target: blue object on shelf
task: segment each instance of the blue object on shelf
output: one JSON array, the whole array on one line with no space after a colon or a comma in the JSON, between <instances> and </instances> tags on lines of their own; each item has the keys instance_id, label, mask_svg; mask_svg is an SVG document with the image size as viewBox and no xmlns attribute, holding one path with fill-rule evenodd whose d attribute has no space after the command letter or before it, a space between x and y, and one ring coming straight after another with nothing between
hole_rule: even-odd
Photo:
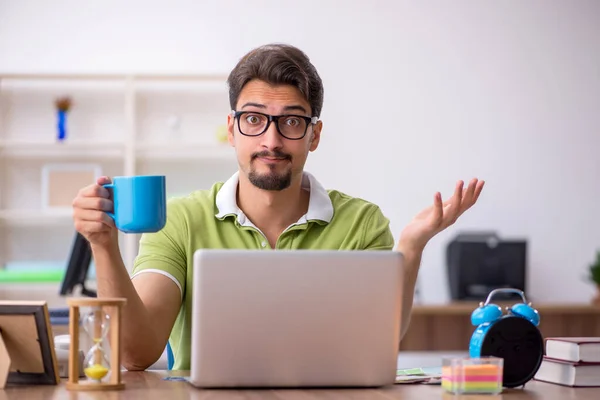
<instances>
[{"instance_id":1,"label":"blue object on shelf","mask_svg":"<svg viewBox=\"0 0 600 400\"><path fill-rule=\"evenodd\" d=\"M58 122L57 126L58 130L58 140L61 141L65 139L66 137L66 126L67 112L63 110L58 110L57 112Z\"/></svg>"}]
</instances>

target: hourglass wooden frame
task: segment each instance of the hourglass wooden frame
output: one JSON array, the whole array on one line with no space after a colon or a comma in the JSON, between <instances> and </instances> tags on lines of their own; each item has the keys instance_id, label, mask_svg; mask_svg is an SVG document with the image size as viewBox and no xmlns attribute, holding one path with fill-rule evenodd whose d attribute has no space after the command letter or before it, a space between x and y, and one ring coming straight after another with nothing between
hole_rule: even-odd
<instances>
[{"instance_id":1,"label":"hourglass wooden frame","mask_svg":"<svg viewBox=\"0 0 600 400\"><path fill-rule=\"evenodd\" d=\"M120 369L121 361L120 343L121 335L121 312L122 308L126 303L126 299L118 298L71 298L66 300L69 307L69 327L70 335L69 358L68 381L65 386L69 390L121 390L125 388L125 384L122 382ZM108 382L99 382L88 380L79 381L79 339L80 307L85 307L100 308L106 313L110 315L109 329L110 353L110 376Z\"/></svg>"}]
</instances>

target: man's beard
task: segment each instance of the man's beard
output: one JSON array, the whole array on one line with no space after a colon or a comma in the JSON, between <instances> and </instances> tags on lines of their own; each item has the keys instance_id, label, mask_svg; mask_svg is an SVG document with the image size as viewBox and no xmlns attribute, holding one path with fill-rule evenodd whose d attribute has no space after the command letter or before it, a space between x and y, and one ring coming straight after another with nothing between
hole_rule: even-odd
<instances>
[{"instance_id":1,"label":"man's beard","mask_svg":"<svg viewBox=\"0 0 600 400\"><path fill-rule=\"evenodd\" d=\"M251 166L249 174L249 181L255 186L260 189L272 191L280 191L289 187L291 183L292 175L291 169L279 175L275 170L277 165L268 165L270 170L267 174L260 174ZM253 154L251 158L251 164L257 157L265 157L282 158L291 161L291 156L287 154L278 151L272 152L265 151Z\"/></svg>"}]
</instances>

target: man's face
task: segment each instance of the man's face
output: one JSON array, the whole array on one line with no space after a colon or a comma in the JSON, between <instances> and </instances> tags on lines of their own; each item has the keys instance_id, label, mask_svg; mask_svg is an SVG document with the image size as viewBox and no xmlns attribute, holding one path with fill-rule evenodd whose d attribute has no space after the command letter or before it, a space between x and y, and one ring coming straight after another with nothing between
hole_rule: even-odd
<instances>
[{"instance_id":1,"label":"man's face","mask_svg":"<svg viewBox=\"0 0 600 400\"><path fill-rule=\"evenodd\" d=\"M306 126L306 134L301 139L293 140L280 134L275 121L271 122L265 132L257 136L246 136L242 134L257 134L268 120L261 113L274 116L289 115L311 117L311 108L298 89L288 85L272 86L263 81L253 80L245 85L238 99L236 111L243 111L248 113L234 119L230 114L228 118L228 139L230 144L235 147L241 172L258 188L266 190L283 190L289 186L293 178L301 175L309 152L316 149L319 142L322 125L320 120L315 126L295 117L280 120L280 128L285 135L292 138L300 137L297 132L303 132L302 126Z\"/></svg>"}]
</instances>

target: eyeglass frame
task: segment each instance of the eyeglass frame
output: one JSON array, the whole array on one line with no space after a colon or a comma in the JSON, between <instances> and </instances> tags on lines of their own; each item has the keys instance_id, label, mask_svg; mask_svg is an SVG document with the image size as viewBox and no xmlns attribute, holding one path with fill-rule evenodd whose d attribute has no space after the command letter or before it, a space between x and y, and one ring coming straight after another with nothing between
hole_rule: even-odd
<instances>
[{"instance_id":1,"label":"eyeglass frame","mask_svg":"<svg viewBox=\"0 0 600 400\"><path fill-rule=\"evenodd\" d=\"M257 111L245 111L247 110L240 111L232 110L231 114L235 121L237 118L238 131L243 135L249 137L256 137L260 136L266 132L273 121L275 121L276 130L281 136L289 140L300 140L305 137L307 132L310 125L315 125L318 121L318 116L309 117L301 115L293 114L276 115L272 115ZM240 115L245 113L250 113L262 115L268 119L265 127L262 132L254 135L247 134L242 132L240 125ZM297 138L290 138L284 135L281 131L279 127L279 119L286 117L295 117L300 118L306 121L307 123L305 130L302 136Z\"/></svg>"}]
</instances>

